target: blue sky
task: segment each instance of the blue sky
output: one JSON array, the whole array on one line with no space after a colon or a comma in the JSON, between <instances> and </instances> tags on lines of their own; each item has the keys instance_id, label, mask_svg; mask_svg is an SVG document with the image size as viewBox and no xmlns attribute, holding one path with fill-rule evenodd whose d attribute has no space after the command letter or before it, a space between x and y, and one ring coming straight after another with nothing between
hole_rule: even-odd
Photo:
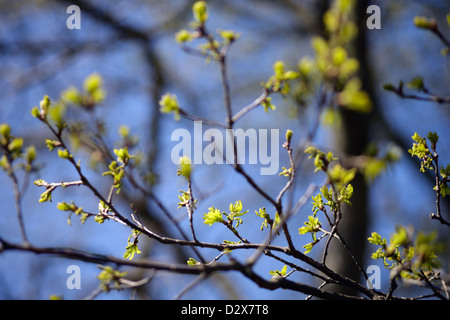
<instances>
[{"instance_id":1,"label":"blue sky","mask_svg":"<svg viewBox=\"0 0 450 320\"><path fill-rule=\"evenodd\" d=\"M8 44L22 38L28 41L60 43L55 52L33 57L19 52L6 58L10 76L0 81L4 97L0 102L0 122L10 122L14 133L26 135L31 142L34 134L48 136L41 124L30 116L30 110L47 94L56 100L61 91L72 85L80 87L84 78L93 71L103 75L107 97L103 105L96 110L98 116L106 115L109 142L114 143L119 125L128 125L133 133L141 137L141 148L148 150L150 142L147 136L151 104L147 91L152 85L148 80L141 50L131 42L115 38L111 31L82 13L82 30L67 30L65 7L58 5L39 7L28 3L26 8L10 12L6 19L0 19L0 40ZM377 94L383 113L393 127L407 139L416 131L423 136L432 129L441 136L438 146L442 161L450 158L449 110L446 106L403 100L380 89L383 83L410 79L420 74L438 94L448 95L449 79L449 60L440 55L441 43L433 36L415 28L412 23L413 16L437 13L418 1L378 2L382 10L382 29L370 31L370 60L373 65ZM271 76L273 62L280 59L293 68L301 57L310 53L309 35L286 34L270 36L271 26L287 26L292 13L269 5L250 8L243 4L239 15L226 11L215 10L212 3L210 17L210 29L232 29L242 33L241 39L231 48L229 59L234 111L254 100L261 92L260 82ZM167 90L178 95L181 105L195 114L221 121L225 118L218 67L186 54L175 43L172 31L159 31L157 26L167 15L167 10L181 7L181 1L173 1L171 7L158 2L152 9L140 10L144 7L137 2L127 1L119 4L111 11L121 18L122 23L143 26L156 31L155 50L161 59L168 82ZM92 220L82 225L74 218L70 228L66 222L67 216L54 208L57 202L70 199L86 208L96 208L97 201L81 188L54 192L54 203L37 204L41 189L31 185L23 202L27 230L33 244L44 246L73 246L93 251L122 256L130 230L111 222L99 226ZM45 299L51 294L62 294L69 299L84 297L97 286L95 277L100 271L95 265L80 262L13 252L0 253L0 298L32 298ZM371 230L377 230L387 238L397 224L411 224L417 229L446 231L427 218L434 209L434 195L428 182L408 158L407 150L403 150L403 158L374 182L371 191ZM252 212L265 204L230 167L202 165L194 169L194 191L215 190L198 207L196 215L199 239L218 242L233 236L220 226L208 227L201 222L201 215L212 205L225 209L239 198L250 211L240 230L250 239L264 238L259 230L260 219ZM192 121L174 122L171 114L159 117L159 149L154 171L164 173L156 192L163 202L177 214L178 191L187 188L170 159L171 147L170 134L177 128L193 129ZM277 111L266 115L260 108L238 123L243 128L278 128L282 134L287 128L302 133L298 120L288 117L288 105L277 99ZM11 190L6 175L0 173L2 213L0 235L9 241L20 241ZM228 279L243 299L296 299L304 296L284 291L273 292L261 290L238 275L230 274ZM46 164L38 177L48 181L73 180L77 178L72 168L42 148L39 161ZM155 280L154 295L166 299L172 298L194 278L165 273ZM228 297L211 284L221 279L213 278L188 293L185 298L199 299ZM67 265L80 264L83 279L81 291L67 290L65 285ZM59 61L57 53L71 45L88 42L92 45L74 59ZM285 184L279 176L263 177L256 178L267 191L275 193ZM301 242L297 230L311 209L307 205L294 219L291 232ZM319 131L316 141L319 145L332 147L332 135L329 129ZM172 250L156 246L153 258L161 261L172 260ZM305 181L299 185L297 196L302 194L310 182L322 178L304 173ZM257 264L260 273L268 276L269 270L282 269L282 264ZM99 296L106 299L129 298L130 291ZM94 172L89 172L97 184L107 191L106 178L97 179ZM445 5L430 1L442 10L438 22L445 23ZM236 257L245 258L249 252L235 252ZM294 274L291 279L304 280L302 275ZM218 253L210 250L207 257L214 258ZM185 217L181 225L188 230L188 223ZM247 11L258 13L247 17ZM56 71L45 69L56 65ZM258 172L252 166L249 172ZM186 28L187 22L178 24Z\"/></svg>"}]
</instances>

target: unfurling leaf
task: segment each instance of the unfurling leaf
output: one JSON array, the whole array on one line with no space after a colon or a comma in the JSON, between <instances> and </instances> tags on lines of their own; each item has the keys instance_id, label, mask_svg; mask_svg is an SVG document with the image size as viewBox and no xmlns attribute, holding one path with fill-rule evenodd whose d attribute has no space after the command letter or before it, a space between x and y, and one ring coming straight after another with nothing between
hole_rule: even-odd
<instances>
[{"instance_id":1,"label":"unfurling leaf","mask_svg":"<svg viewBox=\"0 0 450 320\"><path fill-rule=\"evenodd\" d=\"M218 222L223 223L224 221L222 217L222 214L220 210L215 208L216 207L210 207L208 213L206 213L203 215L204 223L209 225L210 226L213 224Z\"/></svg>"},{"instance_id":2,"label":"unfurling leaf","mask_svg":"<svg viewBox=\"0 0 450 320\"><path fill-rule=\"evenodd\" d=\"M166 95L163 95L159 102L160 108L160 112L165 113L174 113L174 117L176 121L179 121L180 117L179 112L180 114L179 108L179 104L176 96L168 93L164 94Z\"/></svg>"},{"instance_id":3,"label":"unfurling leaf","mask_svg":"<svg viewBox=\"0 0 450 320\"><path fill-rule=\"evenodd\" d=\"M182 156L184 157L180 157L180 162L178 171L178 175L184 176L187 180L190 180L191 175L192 171L192 167L191 160L186 156Z\"/></svg>"},{"instance_id":4,"label":"unfurling leaf","mask_svg":"<svg viewBox=\"0 0 450 320\"><path fill-rule=\"evenodd\" d=\"M192 8L194 17L195 20L201 24L204 24L206 21L208 17L207 7L207 3L204 1L197 1L193 6Z\"/></svg>"}]
</instances>

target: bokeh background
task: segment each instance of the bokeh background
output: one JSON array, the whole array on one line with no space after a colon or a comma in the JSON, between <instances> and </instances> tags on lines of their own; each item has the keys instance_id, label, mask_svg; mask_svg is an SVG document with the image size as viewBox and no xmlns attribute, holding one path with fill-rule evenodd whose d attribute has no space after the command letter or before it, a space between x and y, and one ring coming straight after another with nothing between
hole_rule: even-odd
<instances>
[{"instance_id":1,"label":"bokeh background","mask_svg":"<svg viewBox=\"0 0 450 320\"><path fill-rule=\"evenodd\" d=\"M183 108L194 114L220 122L225 120L219 69L217 65L183 52L174 40L174 34L192 21L192 2L183 0L82 1L36 0L32 1L0 0L0 123L9 122L15 135L23 136L26 144L36 144L42 169L31 181L40 178L50 181L72 181L78 178L73 168L45 148L43 141L51 135L29 112L46 94L57 101L62 91L73 85L80 88L85 78L94 71L102 75L107 98L95 111L95 116L105 122L106 140L112 148L119 139L118 128L126 124L139 139L139 149L148 156L146 164L156 175L158 181L153 190L189 234L189 223L184 211L177 208L179 190L186 190L186 184L176 173L177 168L170 160L170 152L175 143L170 141L171 132L177 128L193 129L193 122L185 119L175 122L172 115L160 115L158 101L165 92L176 93ZM393 143L403 149L403 156L369 185L367 237L373 229L388 238L397 224L410 225L416 230L437 230L448 245L448 229L429 219L429 213L435 211L433 181L425 174L420 173L418 164L407 153L414 131L423 136L434 130L440 135L438 147L441 163L450 162L450 106L402 99L380 88L386 82L396 83L422 75L428 87L438 94L448 96L450 59L441 56L442 43L430 33L413 27L414 15L434 17L446 35L450 34L445 18L450 9L448 1L367 1L367 5L376 4L381 8L381 30L367 30L363 24L360 29L367 37L366 57L372 94L377 100L369 138L382 146ZM261 82L271 77L273 61L282 60L293 69L302 57L311 53L310 38L322 32L322 15L328 1L210 0L208 30L231 29L241 33L241 38L233 45L229 54L229 74L234 112L253 101L261 92ZM42 190L31 184L22 202L27 233L31 242L37 246L65 246L122 257L131 230L111 221L99 226L91 218L83 225L73 216L72 226L67 226L67 215L55 208L58 201L73 201L87 209L96 210L98 202L83 187L54 191L52 203L37 203ZM46 299L54 293L68 299L79 299L87 296L99 286L96 277L100 271L95 264L10 251L0 253L0 299ZM244 236L252 241L261 241L266 235L259 230L261 220L253 211L268 205L230 166L195 166L193 191L200 199L195 218L198 239L220 243L223 239L234 240L229 232L220 226L209 227L202 223L201 216L212 205L225 210L232 201L241 200L250 211L239 228ZM273 292L261 289L236 273L213 276L186 293L184 299L303 299L303 295L283 290ZM307 134L314 118L313 106L300 111L292 101L273 98L278 110L267 114L259 107L237 123L242 128L278 128L281 140L287 127L292 129L298 142ZM171 299L192 281L195 277L159 272L145 289L131 292L127 290L98 295L98 299ZM117 201L120 209L129 213L129 200L137 205L150 227L173 236L179 236L152 201L142 198L127 185ZM11 183L5 173L0 173L0 236L11 242L21 241L14 205ZM154 242L141 240L142 256L153 260L183 263L194 254L189 249L168 247ZM291 198L293 202L304 193L310 182L320 183L323 177L312 174L311 163L304 161ZM276 195L286 181L280 176L258 176L259 166L244 166L266 191ZM91 153L86 149L77 154L87 166L86 172L102 192L108 193L110 178L98 175L105 168L88 168ZM80 265L82 275L82 290L66 289L67 267L72 264ZM71 3L81 7L81 30L66 29L67 8ZM335 149L333 128L322 127L313 141L323 148ZM291 220L291 232L298 244L303 242L297 231L311 209L309 203ZM280 262L257 264L258 271L269 278L269 271L283 268ZM363 265L382 264L369 258L375 248L367 246ZM299 273L293 273L292 279L318 285L314 281ZM72 116L93 125L92 119L73 109ZM382 289L388 290L389 273L382 269ZM138 279L147 276L149 271L130 271L131 278ZM405 295L416 294L416 287L398 289ZM237 257L243 259L252 252L232 252ZM280 167L289 163L281 150ZM206 250L205 255L212 259L220 253ZM443 269L448 271L448 255L444 254ZM444 203L444 214L448 214L448 205Z\"/></svg>"}]
</instances>

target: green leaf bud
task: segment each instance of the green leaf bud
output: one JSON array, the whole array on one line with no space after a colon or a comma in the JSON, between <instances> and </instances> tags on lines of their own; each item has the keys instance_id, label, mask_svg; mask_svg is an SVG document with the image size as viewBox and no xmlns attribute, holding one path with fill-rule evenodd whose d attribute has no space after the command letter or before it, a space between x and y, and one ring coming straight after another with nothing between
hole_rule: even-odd
<instances>
[{"instance_id":1,"label":"green leaf bud","mask_svg":"<svg viewBox=\"0 0 450 320\"><path fill-rule=\"evenodd\" d=\"M190 266L193 266L198 265L201 263L197 261L193 258L189 258L189 260L187 260L187 264Z\"/></svg>"},{"instance_id":2,"label":"green leaf bud","mask_svg":"<svg viewBox=\"0 0 450 320\"><path fill-rule=\"evenodd\" d=\"M191 161L188 157L184 156L182 157L180 157L180 162L179 166L178 175L181 175L185 177L185 178L189 180L192 172L192 166Z\"/></svg>"},{"instance_id":3,"label":"green leaf bud","mask_svg":"<svg viewBox=\"0 0 450 320\"><path fill-rule=\"evenodd\" d=\"M276 109L275 104L274 106L271 102L272 98L270 97L268 97L264 99L261 103L261 104L263 107L265 112L267 113L270 110L268 109L274 110Z\"/></svg>"},{"instance_id":4,"label":"green leaf bud","mask_svg":"<svg viewBox=\"0 0 450 320\"><path fill-rule=\"evenodd\" d=\"M11 128L10 127L7 123L2 123L4 124L0 124L0 135L2 135L5 140L8 141L10 137Z\"/></svg>"},{"instance_id":5,"label":"green leaf bud","mask_svg":"<svg viewBox=\"0 0 450 320\"><path fill-rule=\"evenodd\" d=\"M422 91L424 90L424 85L423 78L419 76L414 78L411 81L406 84L408 88L415 90Z\"/></svg>"},{"instance_id":6,"label":"green leaf bud","mask_svg":"<svg viewBox=\"0 0 450 320\"><path fill-rule=\"evenodd\" d=\"M63 149L58 149L58 156L64 159L69 159L73 157L69 152L67 149L61 150Z\"/></svg>"},{"instance_id":7,"label":"green leaf bud","mask_svg":"<svg viewBox=\"0 0 450 320\"><path fill-rule=\"evenodd\" d=\"M184 29L179 31L175 34L175 38L176 42L181 44L184 43L192 41L193 37L191 33Z\"/></svg>"},{"instance_id":8,"label":"green leaf bud","mask_svg":"<svg viewBox=\"0 0 450 320\"><path fill-rule=\"evenodd\" d=\"M31 115L36 118L40 118L40 114L39 110L37 106L36 106L34 107L33 107L31 111Z\"/></svg>"},{"instance_id":9,"label":"green leaf bud","mask_svg":"<svg viewBox=\"0 0 450 320\"><path fill-rule=\"evenodd\" d=\"M52 192L50 191L46 191L42 193L39 200L40 203L49 201L50 203L52 200Z\"/></svg>"},{"instance_id":10,"label":"green leaf bud","mask_svg":"<svg viewBox=\"0 0 450 320\"><path fill-rule=\"evenodd\" d=\"M91 94L101 88L102 82L102 78L98 73L94 73L90 75L84 80L83 86L86 91Z\"/></svg>"},{"instance_id":11,"label":"green leaf bud","mask_svg":"<svg viewBox=\"0 0 450 320\"><path fill-rule=\"evenodd\" d=\"M273 66L273 69L275 73L275 76L279 78L283 77L284 73L284 70L285 66L283 61L278 60L278 61L275 62Z\"/></svg>"},{"instance_id":12,"label":"green leaf bud","mask_svg":"<svg viewBox=\"0 0 450 320\"><path fill-rule=\"evenodd\" d=\"M390 91L392 92L396 91L396 90L395 86L390 83L387 83L382 85L382 89L386 91Z\"/></svg>"},{"instance_id":13,"label":"green leaf bud","mask_svg":"<svg viewBox=\"0 0 450 320\"><path fill-rule=\"evenodd\" d=\"M343 47L339 46L332 50L332 60L335 65L339 66L345 62L347 58L347 52Z\"/></svg>"},{"instance_id":14,"label":"green leaf bud","mask_svg":"<svg viewBox=\"0 0 450 320\"><path fill-rule=\"evenodd\" d=\"M45 115L47 112L50 106L51 102L48 96L46 94L43 99L40 102L40 106L42 114Z\"/></svg>"},{"instance_id":15,"label":"green leaf bud","mask_svg":"<svg viewBox=\"0 0 450 320\"><path fill-rule=\"evenodd\" d=\"M116 156L117 156L117 160L122 163L126 164L128 163L130 159L134 158L134 156L130 155L126 146L125 148L117 149L115 149L113 150Z\"/></svg>"},{"instance_id":16,"label":"green leaf bud","mask_svg":"<svg viewBox=\"0 0 450 320\"><path fill-rule=\"evenodd\" d=\"M291 70L290 70L284 73L284 80L292 80L297 79L300 75L299 73Z\"/></svg>"},{"instance_id":17,"label":"green leaf bud","mask_svg":"<svg viewBox=\"0 0 450 320\"><path fill-rule=\"evenodd\" d=\"M224 221L222 217L222 214L220 210L215 208L216 207L210 207L208 213L206 213L203 215L204 223L209 225L210 226L213 224L218 222L223 223Z\"/></svg>"},{"instance_id":18,"label":"green leaf bud","mask_svg":"<svg viewBox=\"0 0 450 320\"><path fill-rule=\"evenodd\" d=\"M23 138L14 138L8 145L8 150L12 153L17 153L21 152L21 151L23 144Z\"/></svg>"},{"instance_id":19,"label":"green leaf bud","mask_svg":"<svg viewBox=\"0 0 450 320\"><path fill-rule=\"evenodd\" d=\"M312 71L314 64L313 60L309 57L304 57L299 61L298 65L298 69L301 75L305 77L309 75Z\"/></svg>"},{"instance_id":20,"label":"green leaf bud","mask_svg":"<svg viewBox=\"0 0 450 320\"><path fill-rule=\"evenodd\" d=\"M240 34L235 32L236 31L228 30L219 30L219 33L220 35L223 39L226 44L228 44L236 40L240 37Z\"/></svg>"},{"instance_id":21,"label":"green leaf bud","mask_svg":"<svg viewBox=\"0 0 450 320\"><path fill-rule=\"evenodd\" d=\"M433 29L437 29L437 24L435 20L433 19L427 19L426 17L422 17L416 16L414 19L414 25L419 28L433 30Z\"/></svg>"},{"instance_id":22,"label":"green leaf bud","mask_svg":"<svg viewBox=\"0 0 450 320\"><path fill-rule=\"evenodd\" d=\"M31 164L35 159L36 157L36 148L33 146L29 146L26 150L26 159L27 163Z\"/></svg>"},{"instance_id":23,"label":"green leaf bud","mask_svg":"<svg viewBox=\"0 0 450 320\"><path fill-rule=\"evenodd\" d=\"M197 1L193 6L192 8L195 21L200 22L198 23L204 24L206 21L208 17L207 7L207 3L204 1Z\"/></svg>"},{"instance_id":24,"label":"green leaf bud","mask_svg":"<svg viewBox=\"0 0 450 320\"><path fill-rule=\"evenodd\" d=\"M175 120L177 121L180 119L179 112L179 103L178 103L176 95L175 95L167 93L166 94L162 96L159 102L160 108L160 112L165 113L169 113L173 112Z\"/></svg>"},{"instance_id":25,"label":"green leaf bud","mask_svg":"<svg viewBox=\"0 0 450 320\"><path fill-rule=\"evenodd\" d=\"M289 129L287 129L286 134L286 142L290 143L293 133L293 131Z\"/></svg>"},{"instance_id":26,"label":"green leaf bud","mask_svg":"<svg viewBox=\"0 0 450 320\"><path fill-rule=\"evenodd\" d=\"M429 132L427 135L427 137L430 141L433 147L434 146L438 143L439 137L436 132Z\"/></svg>"},{"instance_id":27,"label":"green leaf bud","mask_svg":"<svg viewBox=\"0 0 450 320\"><path fill-rule=\"evenodd\" d=\"M73 104L81 104L83 100L83 98L81 94L78 90L78 89L72 86L62 92L61 97L63 101L69 102Z\"/></svg>"}]
</instances>

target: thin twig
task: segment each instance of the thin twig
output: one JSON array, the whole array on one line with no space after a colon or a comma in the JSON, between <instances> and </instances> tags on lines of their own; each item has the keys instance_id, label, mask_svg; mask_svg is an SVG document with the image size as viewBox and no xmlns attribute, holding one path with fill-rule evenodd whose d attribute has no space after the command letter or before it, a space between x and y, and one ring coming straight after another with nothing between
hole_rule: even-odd
<instances>
[{"instance_id":1,"label":"thin twig","mask_svg":"<svg viewBox=\"0 0 450 320\"><path fill-rule=\"evenodd\" d=\"M435 296L442 300L449 300L441 294L435 287L424 273L423 270L419 273L419 274L422 279L423 279L426 284L433 292Z\"/></svg>"},{"instance_id":2,"label":"thin twig","mask_svg":"<svg viewBox=\"0 0 450 320\"><path fill-rule=\"evenodd\" d=\"M442 41L442 43L448 48L446 49L450 50L450 41L444 37L444 36L436 25L436 26L437 27L429 29Z\"/></svg>"},{"instance_id":3,"label":"thin twig","mask_svg":"<svg viewBox=\"0 0 450 320\"><path fill-rule=\"evenodd\" d=\"M31 252L38 254L46 254L55 255L88 262L101 263L112 263L118 265L129 266L147 269L163 270L173 272L188 274L199 274L203 272L207 273L234 270L246 273L252 267L247 263L244 265L234 263L228 264L215 263L211 265L203 264L196 266L181 265L143 260L134 260L122 259L111 256L96 254L82 251L70 248L43 248L10 243L0 237L0 251L11 250L15 250ZM315 260L299 251L290 252L289 248L270 245L264 245L265 249L282 252L300 260L315 268L334 280L343 285L352 287L371 298L376 294L382 296L385 294L369 289L355 281L333 271ZM165 240L167 244L171 244L186 245L213 248L220 250L228 249L232 250L241 249L260 249L263 244L251 244L244 243L238 244L212 243L208 243L159 238L160 241ZM273 289L280 288L290 289L303 292L304 286L299 284L295 285L287 283L269 287ZM309 288L307 293L310 294Z\"/></svg>"},{"instance_id":4,"label":"thin twig","mask_svg":"<svg viewBox=\"0 0 450 320\"><path fill-rule=\"evenodd\" d=\"M9 171L9 175L12 181L13 186L14 198L16 208L16 212L19 225L22 238L23 242L25 245L29 245L29 243L25 229L25 228L22 209L21 202L22 197L19 190L19 186L17 178L13 170Z\"/></svg>"},{"instance_id":5,"label":"thin twig","mask_svg":"<svg viewBox=\"0 0 450 320\"><path fill-rule=\"evenodd\" d=\"M272 225L268 236L265 242L258 247L258 250L246 261L250 265L254 265L256 262L267 249L271 251L271 246L270 244L272 240L273 234L278 234L279 230L285 225L288 219L294 215L306 204L308 199L310 198L314 191L316 187L313 183L308 188L306 192L302 196L294 207L294 209L290 211L285 215L281 219L280 223L276 226L274 231ZM295 248L292 252L296 252Z\"/></svg>"},{"instance_id":6,"label":"thin twig","mask_svg":"<svg viewBox=\"0 0 450 320\"><path fill-rule=\"evenodd\" d=\"M246 114L255 108L259 105L267 98L270 93L271 92L267 89L264 89L263 93L251 103L248 105L242 108L239 112L235 114L232 118L233 123L237 121Z\"/></svg>"},{"instance_id":7,"label":"thin twig","mask_svg":"<svg viewBox=\"0 0 450 320\"><path fill-rule=\"evenodd\" d=\"M442 224L446 225L450 227L450 222L447 221L442 217L441 212L440 200L441 196L441 186L439 169L438 160L438 155L436 151L436 146L432 144L432 148L433 152L432 157L434 162L433 169L434 167L435 181L435 185L436 201L435 199L436 207L436 214L433 213L430 215L431 219L435 219L439 221Z\"/></svg>"},{"instance_id":8,"label":"thin twig","mask_svg":"<svg viewBox=\"0 0 450 320\"><path fill-rule=\"evenodd\" d=\"M334 235L337 231L337 228L340 221L342 217L341 206L340 208L340 203L337 199L338 195L335 184L332 182L330 183L333 193L333 194L336 198L334 202L335 202L337 206L336 211L337 211L334 215L334 222L331 230L331 234L329 238L328 237L323 253L322 262L325 266L325 263L328 251L329 246ZM327 170L327 175L329 180L331 180L329 176L329 172Z\"/></svg>"},{"instance_id":9,"label":"thin twig","mask_svg":"<svg viewBox=\"0 0 450 320\"><path fill-rule=\"evenodd\" d=\"M202 273L197 277L177 294L173 299L174 300L178 300L189 291L191 290L197 285L207 278L207 274L206 273Z\"/></svg>"},{"instance_id":10,"label":"thin twig","mask_svg":"<svg viewBox=\"0 0 450 320\"><path fill-rule=\"evenodd\" d=\"M413 94L404 94L404 93L397 90L393 91L401 98L414 100L431 102L435 102L441 104L450 104L450 97L443 97L435 95L425 96L421 96Z\"/></svg>"},{"instance_id":11,"label":"thin twig","mask_svg":"<svg viewBox=\"0 0 450 320\"><path fill-rule=\"evenodd\" d=\"M179 232L184 240L189 241L187 236L176 220L165 206L159 199L150 189L146 188L139 184L131 173L126 172L125 175L127 176L128 180L132 185L135 188L141 192L144 196L148 197L151 201L155 202L158 207L160 208L163 213L176 228ZM202 263L205 263L206 261L197 249L196 247L192 246L191 248Z\"/></svg>"},{"instance_id":12,"label":"thin twig","mask_svg":"<svg viewBox=\"0 0 450 320\"><path fill-rule=\"evenodd\" d=\"M193 239L195 242L199 242L198 241L195 234L193 220L194 207L193 202L193 195L192 191L191 182L189 178L188 181L188 194L189 198L187 204L186 203L186 208L188 212L190 226L192 234Z\"/></svg>"},{"instance_id":13,"label":"thin twig","mask_svg":"<svg viewBox=\"0 0 450 320\"><path fill-rule=\"evenodd\" d=\"M180 108L179 111L180 115L181 115L190 120L195 121L201 121L203 125L204 124L214 127L217 127L226 129L227 127L227 126L217 122L207 119L194 115L193 115L189 113L183 109Z\"/></svg>"}]
</instances>

